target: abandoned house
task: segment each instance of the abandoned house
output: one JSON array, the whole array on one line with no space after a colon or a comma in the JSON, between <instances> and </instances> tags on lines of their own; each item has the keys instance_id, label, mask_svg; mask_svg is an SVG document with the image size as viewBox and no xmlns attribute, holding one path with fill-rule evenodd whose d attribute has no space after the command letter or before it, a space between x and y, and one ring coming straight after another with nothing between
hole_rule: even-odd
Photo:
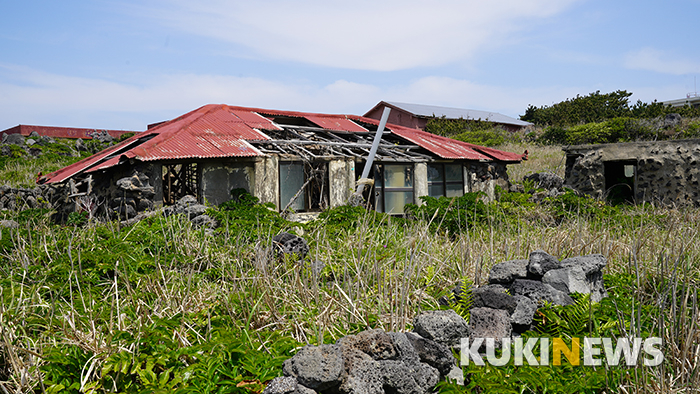
<instances>
[{"instance_id":1,"label":"abandoned house","mask_svg":"<svg viewBox=\"0 0 700 394\"><path fill-rule=\"evenodd\" d=\"M193 195L201 202L216 205L230 200L232 189L243 188L264 202L271 202L280 210L291 209L295 212L314 212L346 204L355 188L380 122L374 119L351 115L335 115L248 108L214 104L204 106L172 120L158 124L95 155L40 178L38 183L69 184L72 198L94 195L99 203L109 202L112 207L129 204L138 212L162 204L169 205L186 195ZM419 196L459 196L466 192L481 190L493 195L495 185L509 186L505 165L523 161L522 155L479 146L388 123L379 143L370 177L374 186L366 188L365 198L377 211L402 214L406 203L420 203Z\"/></svg>"},{"instance_id":2,"label":"abandoned house","mask_svg":"<svg viewBox=\"0 0 700 394\"><path fill-rule=\"evenodd\" d=\"M533 124L531 123L510 117L496 112L426 105L395 102L389 102L381 101L363 116L379 120L383 112L384 108L392 108L388 121L393 124L415 129L424 130L427 123L433 117L443 117L454 120L460 119L488 121L509 131L518 131Z\"/></svg>"},{"instance_id":3,"label":"abandoned house","mask_svg":"<svg viewBox=\"0 0 700 394\"><path fill-rule=\"evenodd\" d=\"M685 140L642 142L573 146L565 148L566 158L565 185L589 195L616 203L622 202L637 203L648 202L667 205L700 205L700 140Z\"/></svg>"}]
</instances>

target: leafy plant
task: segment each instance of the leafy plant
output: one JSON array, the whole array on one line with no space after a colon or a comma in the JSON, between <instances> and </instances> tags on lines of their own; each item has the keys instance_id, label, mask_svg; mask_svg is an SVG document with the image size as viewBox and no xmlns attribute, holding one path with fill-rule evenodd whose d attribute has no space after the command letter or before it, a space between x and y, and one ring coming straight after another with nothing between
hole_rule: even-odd
<instances>
[{"instance_id":1,"label":"leafy plant","mask_svg":"<svg viewBox=\"0 0 700 394\"><path fill-rule=\"evenodd\" d=\"M451 234L459 234L467 231L471 228L484 221L488 218L488 212L487 205L483 200L484 192L471 192L459 197L450 198L444 197L436 198L428 196L421 197L423 204L419 206L414 204L407 204L405 210L408 215L428 222L430 229L434 231L442 231Z\"/></svg>"},{"instance_id":2,"label":"leafy plant","mask_svg":"<svg viewBox=\"0 0 700 394\"><path fill-rule=\"evenodd\" d=\"M458 294L453 294L451 298L449 298L449 307L468 322L470 318L470 311L473 303L472 288L473 285L469 279L463 277L459 283L460 290Z\"/></svg>"}]
</instances>

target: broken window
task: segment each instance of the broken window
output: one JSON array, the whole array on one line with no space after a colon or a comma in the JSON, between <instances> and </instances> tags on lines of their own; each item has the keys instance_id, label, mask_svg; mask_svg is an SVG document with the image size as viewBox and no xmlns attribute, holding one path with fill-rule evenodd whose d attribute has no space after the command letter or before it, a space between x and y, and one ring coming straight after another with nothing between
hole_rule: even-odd
<instances>
[{"instance_id":1,"label":"broken window","mask_svg":"<svg viewBox=\"0 0 700 394\"><path fill-rule=\"evenodd\" d=\"M434 197L439 197L443 196L450 197L458 197L463 195L464 191L463 170L461 164L451 164L436 163L429 164L427 169L428 175L428 184L429 196Z\"/></svg>"},{"instance_id":2,"label":"broken window","mask_svg":"<svg viewBox=\"0 0 700 394\"><path fill-rule=\"evenodd\" d=\"M200 178L197 163L189 163L185 164L179 164L163 165L163 203L170 206L186 195L191 195L200 200L199 189L200 191L199 182Z\"/></svg>"},{"instance_id":3,"label":"broken window","mask_svg":"<svg viewBox=\"0 0 700 394\"><path fill-rule=\"evenodd\" d=\"M414 202L413 185L413 164L377 164L375 167L375 207L377 211L395 214L403 214L405 205Z\"/></svg>"},{"instance_id":4,"label":"broken window","mask_svg":"<svg viewBox=\"0 0 700 394\"><path fill-rule=\"evenodd\" d=\"M608 161L604 163L606 195L608 201L613 204L628 203L634 203L635 199L636 169L636 161Z\"/></svg>"},{"instance_id":5,"label":"broken window","mask_svg":"<svg viewBox=\"0 0 700 394\"><path fill-rule=\"evenodd\" d=\"M282 162L280 165L280 210L291 209L296 212L311 211L319 211L329 207L328 186L327 163L323 162L314 163L304 162Z\"/></svg>"}]
</instances>

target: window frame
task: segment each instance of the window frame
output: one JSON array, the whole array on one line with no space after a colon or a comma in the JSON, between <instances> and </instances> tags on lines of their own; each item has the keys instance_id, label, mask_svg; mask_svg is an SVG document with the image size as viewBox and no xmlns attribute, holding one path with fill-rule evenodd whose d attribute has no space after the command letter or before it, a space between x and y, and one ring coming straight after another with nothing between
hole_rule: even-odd
<instances>
[{"instance_id":1,"label":"window frame","mask_svg":"<svg viewBox=\"0 0 700 394\"><path fill-rule=\"evenodd\" d=\"M387 193L410 193L410 200L404 204L415 203L415 192L414 188L415 180L415 169L413 163L395 163L377 163L373 165L374 169L375 205L375 209L379 212L387 213L386 204L386 199ZM387 167L399 167L399 166L410 171L410 186L404 186L400 187L394 186L386 186ZM388 212L392 215L404 215L403 211L399 212Z\"/></svg>"},{"instance_id":2,"label":"window frame","mask_svg":"<svg viewBox=\"0 0 700 394\"><path fill-rule=\"evenodd\" d=\"M428 195L435 198L444 197L450 198L457 197L464 195L464 166L460 163L453 163L438 162L436 163L428 163L428 173L430 173L430 167L439 168L442 180L436 181L432 181L428 178L427 182L428 184ZM460 180L448 180L446 170L447 166L458 166L459 168ZM448 197L447 194L448 188L447 190L448 185L459 185L460 195ZM437 195L431 194L431 186L437 186L441 186L442 195Z\"/></svg>"},{"instance_id":3,"label":"window frame","mask_svg":"<svg viewBox=\"0 0 700 394\"><path fill-rule=\"evenodd\" d=\"M327 161L321 161L309 162L298 160L285 160L279 161L278 168L279 178L278 176L279 208L280 213L289 204L289 200L284 201L283 194L283 187L287 178L283 178L283 167L287 165L301 166L302 175L303 175L302 185L306 184L302 194L298 198L303 200L303 209L294 209L296 203L289 207L296 212L318 212L322 211L329 206L330 197L328 163ZM307 184L309 175L321 171L320 178ZM319 191L313 189L320 185L321 187ZM315 204L313 201L315 196L318 200ZM292 191L296 194L299 189Z\"/></svg>"}]
</instances>

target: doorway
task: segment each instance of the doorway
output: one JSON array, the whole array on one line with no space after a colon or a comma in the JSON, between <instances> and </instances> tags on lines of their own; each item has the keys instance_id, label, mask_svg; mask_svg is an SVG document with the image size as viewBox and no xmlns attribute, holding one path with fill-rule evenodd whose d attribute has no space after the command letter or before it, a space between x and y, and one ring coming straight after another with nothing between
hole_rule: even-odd
<instances>
[{"instance_id":1,"label":"doorway","mask_svg":"<svg viewBox=\"0 0 700 394\"><path fill-rule=\"evenodd\" d=\"M614 205L626 203L635 204L636 183L637 175L637 165L636 161L624 160L626 161L610 161L604 162L605 187L606 191L606 200Z\"/></svg>"}]
</instances>

